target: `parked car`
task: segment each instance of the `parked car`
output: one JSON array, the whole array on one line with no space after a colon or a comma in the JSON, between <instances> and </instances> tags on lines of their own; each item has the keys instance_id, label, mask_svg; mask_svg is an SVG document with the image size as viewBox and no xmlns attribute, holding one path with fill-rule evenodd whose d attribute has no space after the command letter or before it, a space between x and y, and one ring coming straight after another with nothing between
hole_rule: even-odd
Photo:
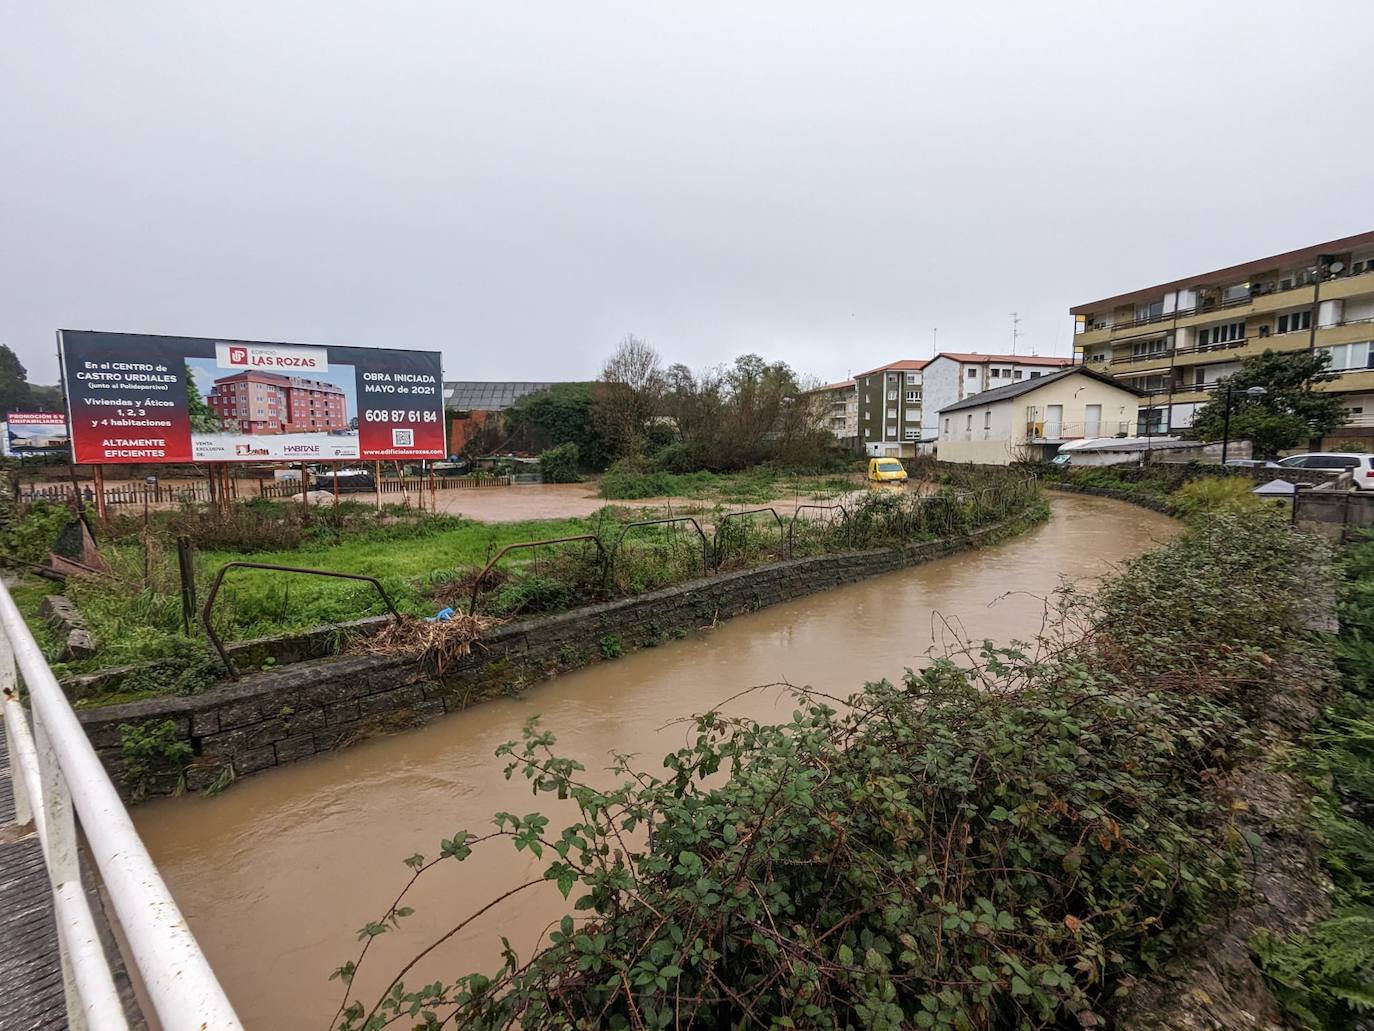
<instances>
[{"instance_id":1,"label":"parked car","mask_svg":"<svg viewBox=\"0 0 1374 1031\"><path fill-rule=\"evenodd\" d=\"M337 472L337 489L339 493L369 493L377 490L372 470L362 468L339 468ZM312 475L311 482L312 489L332 492L335 488L336 476L334 469Z\"/></svg>"},{"instance_id":2,"label":"parked car","mask_svg":"<svg viewBox=\"0 0 1374 1031\"><path fill-rule=\"evenodd\" d=\"M1276 467L1276 463L1270 461L1258 459L1228 459L1225 463L1226 467L1245 468L1272 468Z\"/></svg>"},{"instance_id":3,"label":"parked car","mask_svg":"<svg viewBox=\"0 0 1374 1031\"><path fill-rule=\"evenodd\" d=\"M1354 487L1360 490L1374 490L1374 455L1336 452L1316 452L1289 456L1275 463L1278 469L1294 468L1321 469L1339 471L1349 470L1352 474Z\"/></svg>"},{"instance_id":4,"label":"parked car","mask_svg":"<svg viewBox=\"0 0 1374 1031\"><path fill-rule=\"evenodd\" d=\"M871 459L868 466L868 479L874 483L893 482L905 482L908 478L908 474L900 461L895 458L887 457Z\"/></svg>"}]
</instances>

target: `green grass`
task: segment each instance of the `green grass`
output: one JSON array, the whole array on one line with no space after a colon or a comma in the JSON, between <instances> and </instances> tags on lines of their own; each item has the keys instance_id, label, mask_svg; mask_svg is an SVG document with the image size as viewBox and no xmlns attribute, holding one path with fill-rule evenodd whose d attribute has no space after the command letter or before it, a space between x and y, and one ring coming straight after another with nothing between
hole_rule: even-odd
<instances>
[{"instance_id":1,"label":"green grass","mask_svg":"<svg viewBox=\"0 0 1374 1031\"><path fill-rule=\"evenodd\" d=\"M410 540L357 540L329 546L245 555L229 552L210 552L197 556L198 578L205 591L215 571L227 562L241 560L370 575L379 579L401 611L428 616L439 608L429 597L430 590L466 568L482 566L505 545L522 541L570 536L588 532L593 524L587 519L572 518L495 524L467 521L453 529ZM330 624L385 612L385 606L370 584L259 570L231 570L215 606L235 636L245 638ZM523 550L502 561L503 567L537 563L539 556Z\"/></svg>"},{"instance_id":2,"label":"green grass","mask_svg":"<svg viewBox=\"0 0 1374 1031\"><path fill-rule=\"evenodd\" d=\"M801 475L760 467L733 473L698 472L685 474L661 472L637 472L613 469L601 477L600 496L609 499L639 499L653 497L675 497L727 503L762 504L772 500L802 496L833 497L863 486L857 475Z\"/></svg>"}]
</instances>

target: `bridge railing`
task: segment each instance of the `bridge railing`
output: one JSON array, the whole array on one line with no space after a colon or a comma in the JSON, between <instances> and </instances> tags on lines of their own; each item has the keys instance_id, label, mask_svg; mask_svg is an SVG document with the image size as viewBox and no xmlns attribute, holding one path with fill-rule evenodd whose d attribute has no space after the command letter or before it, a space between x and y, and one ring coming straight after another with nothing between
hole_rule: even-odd
<instances>
[{"instance_id":1,"label":"bridge railing","mask_svg":"<svg viewBox=\"0 0 1374 1031\"><path fill-rule=\"evenodd\" d=\"M0 687L18 823L33 821L47 869L58 936L69 1026L76 1031L127 1031L127 1020L82 882L76 826L78 822L129 947L130 955L163 1031L241 1031L241 1024L139 836L116 790L6 588L0 582ZM20 699L20 678L31 709L27 714Z\"/></svg>"}]
</instances>

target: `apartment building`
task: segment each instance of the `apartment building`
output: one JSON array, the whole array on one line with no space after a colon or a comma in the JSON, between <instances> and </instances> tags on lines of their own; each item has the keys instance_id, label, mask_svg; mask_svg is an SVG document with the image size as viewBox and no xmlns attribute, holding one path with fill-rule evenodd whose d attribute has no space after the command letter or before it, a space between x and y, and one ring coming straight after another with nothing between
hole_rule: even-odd
<instances>
[{"instance_id":1,"label":"apartment building","mask_svg":"<svg viewBox=\"0 0 1374 1031\"><path fill-rule=\"evenodd\" d=\"M938 413L940 429L936 452L942 461L1005 465L1018 461L1044 461L1054 456L1062 445L1070 441L1127 435L1136 423L1139 393L1107 375L1082 365L1064 367L977 393L944 407Z\"/></svg>"},{"instance_id":2,"label":"apartment building","mask_svg":"<svg viewBox=\"0 0 1374 1031\"><path fill-rule=\"evenodd\" d=\"M937 441L940 435L939 414L942 409L981 392L1034 379L1071 365L1073 359L1027 355L988 354L956 352L941 352L928 361L922 371L925 405L918 438L928 445Z\"/></svg>"},{"instance_id":3,"label":"apartment building","mask_svg":"<svg viewBox=\"0 0 1374 1031\"><path fill-rule=\"evenodd\" d=\"M253 434L324 432L346 429L348 425L345 392L334 383L305 377L287 376L254 370L223 377L215 381L206 401L226 427L237 427L238 432Z\"/></svg>"},{"instance_id":4,"label":"apartment building","mask_svg":"<svg viewBox=\"0 0 1374 1031\"><path fill-rule=\"evenodd\" d=\"M807 397L815 397L821 426L840 440L855 440L858 436L858 402L855 380L849 380L825 385L803 392Z\"/></svg>"},{"instance_id":5,"label":"apartment building","mask_svg":"<svg viewBox=\"0 0 1374 1031\"><path fill-rule=\"evenodd\" d=\"M1123 293L1069 309L1075 320L1075 360L1111 374L1148 397L1140 412L1136 433L1159 433L1190 427L1196 409L1209 399L1219 380L1238 369L1241 359L1267 351L1328 350L1336 378L1316 388L1341 394L1350 421L1333 439L1374 439L1374 232L1366 232Z\"/></svg>"},{"instance_id":6,"label":"apartment building","mask_svg":"<svg viewBox=\"0 0 1374 1031\"><path fill-rule=\"evenodd\" d=\"M915 457L921 436L923 404L923 371L929 360L904 359L864 372L854 377L857 414L856 435L869 456Z\"/></svg>"}]
</instances>

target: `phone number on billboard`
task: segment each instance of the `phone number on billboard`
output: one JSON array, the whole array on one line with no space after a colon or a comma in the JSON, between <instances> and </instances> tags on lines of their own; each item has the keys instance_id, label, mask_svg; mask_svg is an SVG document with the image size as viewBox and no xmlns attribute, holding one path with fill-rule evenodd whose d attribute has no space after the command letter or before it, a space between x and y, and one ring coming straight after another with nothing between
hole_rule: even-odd
<instances>
[{"instance_id":1,"label":"phone number on billboard","mask_svg":"<svg viewBox=\"0 0 1374 1031\"><path fill-rule=\"evenodd\" d=\"M367 422L396 423L402 422L423 423L434 423L438 421L438 413L434 411L396 410L384 410L364 410L363 420Z\"/></svg>"}]
</instances>

